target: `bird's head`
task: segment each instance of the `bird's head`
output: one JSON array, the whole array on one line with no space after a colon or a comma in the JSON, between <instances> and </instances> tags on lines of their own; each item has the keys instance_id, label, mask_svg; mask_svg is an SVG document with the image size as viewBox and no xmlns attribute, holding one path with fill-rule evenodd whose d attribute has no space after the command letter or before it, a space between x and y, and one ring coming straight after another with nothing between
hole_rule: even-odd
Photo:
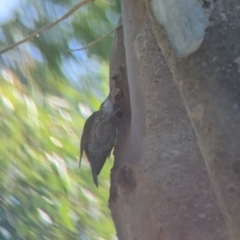
<instances>
[{"instance_id":1,"label":"bird's head","mask_svg":"<svg viewBox=\"0 0 240 240\"><path fill-rule=\"evenodd\" d=\"M114 109L113 104L111 100L110 95L106 98L106 100L101 104L100 109L100 111L111 114L114 114Z\"/></svg>"}]
</instances>

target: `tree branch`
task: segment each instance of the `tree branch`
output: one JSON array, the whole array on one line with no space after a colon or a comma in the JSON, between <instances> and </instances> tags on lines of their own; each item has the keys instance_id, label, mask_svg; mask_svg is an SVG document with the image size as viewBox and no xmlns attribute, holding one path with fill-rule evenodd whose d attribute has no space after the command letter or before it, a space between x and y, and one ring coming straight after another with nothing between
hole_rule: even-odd
<instances>
[{"instance_id":1,"label":"tree branch","mask_svg":"<svg viewBox=\"0 0 240 240\"><path fill-rule=\"evenodd\" d=\"M75 49L69 49L70 52L71 50L71 52L84 50L96 44L105 38L118 29L123 25L122 24L118 25L118 26L107 33L93 41L85 46L81 48Z\"/></svg>"},{"instance_id":2,"label":"tree branch","mask_svg":"<svg viewBox=\"0 0 240 240\"><path fill-rule=\"evenodd\" d=\"M0 49L0 54L2 54L16 47L21 44L26 42L35 37L38 36L44 32L50 29L63 20L70 16L70 15L81 7L87 4L88 3L94 1L92 0L85 0L77 4L69 10L69 11L56 21L48 25L33 33L29 35L25 38L5 48L1 50Z\"/></svg>"}]
</instances>

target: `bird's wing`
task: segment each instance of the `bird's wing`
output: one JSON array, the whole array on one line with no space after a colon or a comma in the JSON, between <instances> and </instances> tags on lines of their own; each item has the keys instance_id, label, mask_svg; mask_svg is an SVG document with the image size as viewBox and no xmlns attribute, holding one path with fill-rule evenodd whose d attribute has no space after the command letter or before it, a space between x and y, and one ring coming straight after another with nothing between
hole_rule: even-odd
<instances>
[{"instance_id":1,"label":"bird's wing","mask_svg":"<svg viewBox=\"0 0 240 240\"><path fill-rule=\"evenodd\" d=\"M107 135L108 140L107 141L109 142L108 146L107 144L105 149L103 149L106 153L107 157L109 158L111 154L111 152L115 144L116 138L116 133L117 135L115 124L112 122L111 122L108 127L109 128L108 131L112 133L108 136Z\"/></svg>"},{"instance_id":2,"label":"bird's wing","mask_svg":"<svg viewBox=\"0 0 240 240\"><path fill-rule=\"evenodd\" d=\"M81 136L80 151L79 166L79 168L81 164L81 160L82 158L83 152L86 148L88 141L89 133L91 130L92 126L94 123L94 122L96 115L97 112L94 112L86 121L83 129L82 138Z\"/></svg>"},{"instance_id":3,"label":"bird's wing","mask_svg":"<svg viewBox=\"0 0 240 240\"><path fill-rule=\"evenodd\" d=\"M96 170L97 174L99 174L107 158L108 157L109 157L113 148L115 142L116 134L115 126L112 122L108 122L106 123L108 124L104 123L99 126L100 127L105 131L105 134L103 136L99 136L98 139L98 143L101 147L102 148L98 150L102 153L97 156L99 156L96 165Z\"/></svg>"}]
</instances>

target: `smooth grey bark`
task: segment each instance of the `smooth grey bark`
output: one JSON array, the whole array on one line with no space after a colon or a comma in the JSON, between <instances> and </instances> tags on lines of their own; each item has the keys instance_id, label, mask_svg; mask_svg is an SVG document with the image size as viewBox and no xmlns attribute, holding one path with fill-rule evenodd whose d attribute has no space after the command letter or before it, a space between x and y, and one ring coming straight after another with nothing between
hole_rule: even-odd
<instances>
[{"instance_id":1,"label":"smooth grey bark","mask_svg":"<svg viewBox=\"0 0 240 240\"><path fill-rule=\"evenodd\" d=\"M238 0L198 1L196 8L200 11L204 11L206 26L199 45L194 51L189 51L190 45L185 46L185 49L180 47L180 52L185 52L185 57L179 58L179 48L176 52L174 41L180 36L175 35L176 39L171 41L170 31L175 28L175 22L178 21L181 28L191 32L191 28L175 15L169 15L174 10L170 9L165 0L155 0L147 2L149 16L151 19L151 23L155 36L173 75L173 78L179 89L181 94L189 117L193 125L197 137L198 143L206 164L213 187L218 199L220 206L225 218L230 240L240 240L240 124L240 24L240 5ZM196 0L184 0L182 4L173 6L175 12L185 12L188 17L186 2L197 2ZM164 14L157 6L157 5L165 4ZM166 16L168 16L168 24L163 23ZM196 11L195 7L191 11Z\"/></svg>"},{"instance_id":2,"label":"smooth grey bark","mask_svg":"<svg viewBox=\"0 0 240 240\"><path fill-rule=\"evenodd\" d=\"M173 82L165 60L153 34L144 1L132 1L122 0L122 18L123 30L119 29L115 37L110 64L110 77L118 75L122 83L123 93L124 98L122 103L125 114L119 124L119 132L114 153L115 159L111 175L111 184L109 204L119 240L200 240L223 240L227 239L223 217L217 205L216 199L211 187L210 182L205 165L199 150L193 130L177 88ZM119 72L119 65L125 65L124 70ZM112 88L114 80L110 80Z\"/></svg>"}]
</instances>

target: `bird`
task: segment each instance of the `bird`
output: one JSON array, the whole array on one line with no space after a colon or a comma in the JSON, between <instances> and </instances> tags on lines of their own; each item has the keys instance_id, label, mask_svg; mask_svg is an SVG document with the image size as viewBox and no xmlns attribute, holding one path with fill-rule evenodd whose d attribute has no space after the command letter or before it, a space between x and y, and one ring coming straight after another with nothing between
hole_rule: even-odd
<instances>
[{"instance_id":1,"label":"bird","mask_svg":"<svg viewBox=\"0 0 240 240\"><path fill-rule=\"evenodd\" d=\"M93 180L97 188L98 186L98 176L106 160L110 155L115 143L117 132L114 107L109 94L105 101L101 104L100 109L92 114L86 121L84 125L80 146L80 150L79 167L80 167L83 154L84 150L90 164Z\"/></svg>"}]
</instances>

